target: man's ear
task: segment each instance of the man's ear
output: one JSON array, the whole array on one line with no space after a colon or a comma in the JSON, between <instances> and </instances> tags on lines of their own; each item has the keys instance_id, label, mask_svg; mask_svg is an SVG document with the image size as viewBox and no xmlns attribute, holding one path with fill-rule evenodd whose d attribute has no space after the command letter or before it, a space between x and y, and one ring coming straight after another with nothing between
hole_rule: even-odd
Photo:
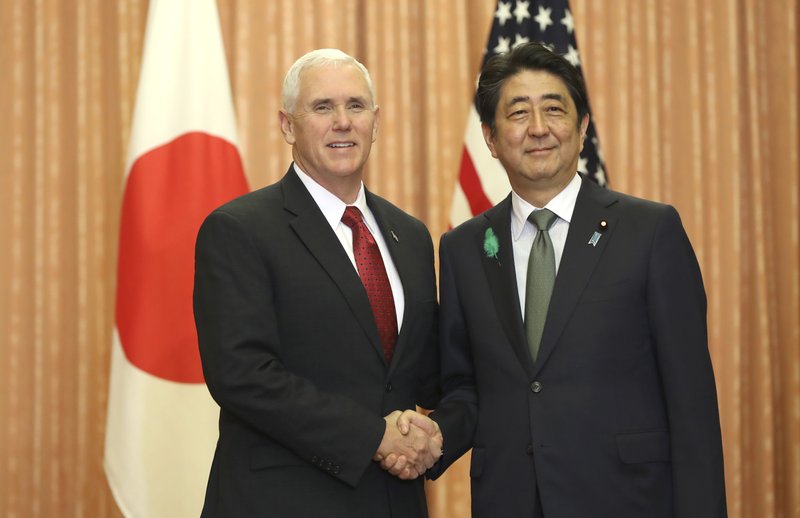
<instances>
[{"instance_id":1,"label":"man's ear","mask_svg":"<svg viewBox=\"0 0 800 518\"><path fill-rule=\"evenodd\" d=\"M494 140L494 136L490 127L486 124L482 124L481 127L483 134L484 139L491 153L494 158L498 158L497 154L495 150Z\"/></svg>"},{"instance_id":2,"label":"man's ear","mask_svg":"<svg viewBox=\"0 0 800 518\"><path fill-rule=\"evenodd\" d=\"M583 118L580 124L579 128L581 144L582 149L586 135L590 118L587 113Z\"/></svg>"},{"instance_id":3,"label":"man's ear","mask_svg":"<svg viewBox=\"0 0 800 518\"><path fill-rule=\"evenodd\" d=\"M295 137L293 133L294 129L293 122L291 115L287 112L285 110L281 109L278 114L279 116L281 131L283 135L284 139L288 144L293 145L296 141Z\"/></svg>"},{"instance_id":4,"label":"man's ear","mask_svg":"<svg viewBox=\"0 0 800 518\"><path fill-rule=\"evenodd\" d=\"M372 133L372 142L375 142L377 138L378 129L379 125L379 121L380 117L379 116L380 109L377 105L374 109L374 117Z\"/></svg>"}]
</instances>

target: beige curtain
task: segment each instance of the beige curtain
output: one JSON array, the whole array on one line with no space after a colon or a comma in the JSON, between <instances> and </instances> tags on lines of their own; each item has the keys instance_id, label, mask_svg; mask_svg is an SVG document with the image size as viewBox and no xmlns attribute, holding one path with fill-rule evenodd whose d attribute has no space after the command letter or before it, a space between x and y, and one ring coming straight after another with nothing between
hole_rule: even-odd
<instances>
[{"instance_id":1,"label":"beige curtain","mask_svg":"<svg viewBox=\"0 0 800 518\"><path fill-rule=\"evenodd\" d=\"M709 300L709 336L720 396L730 516L736 518L800 517L800 215L797 0L571 0L596 122L613 188L676 205L699 255ZM121 186L148 0L3 0L0 4L0 328L0 515L14 517L119 517L101 469L113 308ZM361 58L373 73L382 112L380 134L369 165L367 185L425 221L436 239L447 227L450 198L458 168L466 115L494 7L494 0L272 0L219 0L246 172L253 189L277 180L289 164L289 149L280 137L276 115L282 74L294 59L311 48L334 45ZM464 460L428 488L433 518L460 518L469 515L469 468Z\"/></svg>"}]
</instances>

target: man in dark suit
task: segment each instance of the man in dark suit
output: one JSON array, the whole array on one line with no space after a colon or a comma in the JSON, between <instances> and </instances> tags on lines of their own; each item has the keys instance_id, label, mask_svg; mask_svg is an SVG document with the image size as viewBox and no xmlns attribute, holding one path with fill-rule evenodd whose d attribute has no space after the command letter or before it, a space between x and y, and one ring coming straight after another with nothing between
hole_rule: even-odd
<instances>
[{"instance_id":1,"label":"man in dark suit","mask_svg":"<svg viewBox=\"0 0 800 518\"><path fill-rule=\"evenodd\" d=\"M214 211L202 225L197 239L194 308L203 368L209 391L220 406L219 438L209 478L203 517L426 517L427 513L422 480L401 480L383 471L373 459L394 452L408 458L414 477L433 464L441 453L441 437L434 423L419 416L416 426L402 433L396 428L397 409L412 409L418 404L431 409L438 401L437 305L432 241L423 224L363 187L363 168L378 129L378 113L368 72L358 61L336 49L321 49L300 57L285 76L280 124L286 141L292 146L294 162L280 182L236 199Z\"/></svg>"},{"instance_id":2,"label":"man in dark suit","mask_svg":"<svg viewBox=\"0 0 800 518\"><path fill-rule=\"evenodd\" d=\"M434 477L472 446L471 470L473 518L717 518L726 516L722 450L715 384L707 344L705 292L696 258L675 208L602 189L575 173L588 122L587 98L580 75L570 63L540 44L531 42L490 60L482 72L476 97L487 146L506 170L513 192L496 206L444 235L440 247L440 326L444 398L432 416L439 423L444 439L444 456L434 468Z\"/></svg>"}]
</instances>

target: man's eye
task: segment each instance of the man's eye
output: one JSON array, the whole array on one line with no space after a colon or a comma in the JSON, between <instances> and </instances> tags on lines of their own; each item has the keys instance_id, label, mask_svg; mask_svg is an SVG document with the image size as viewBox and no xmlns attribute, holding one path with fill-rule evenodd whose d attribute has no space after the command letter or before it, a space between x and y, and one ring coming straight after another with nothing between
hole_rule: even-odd
<instances>
[{"instance_id":1,"label":"man's eye","mask_svg":"<svg viewBox=\"0 0 800 518\"><path fill-rule=\"evenodd\" d=\"M362 111L366 108L363 104L359 103L352 103L348 105L348 110L357 113Z\"/></svg>"},{"instance_id":2,"label":"man's eye","mask_svg":"<svg viewBox=\"0 0 800 518\"><path fill-rule=\"evenodd\" d=\"M324 104L320 104L322 105L317 105L314 109L315 112L320 113L326 113L330 111L332 109L330 105Z\"/></svg>"}]
</instances>

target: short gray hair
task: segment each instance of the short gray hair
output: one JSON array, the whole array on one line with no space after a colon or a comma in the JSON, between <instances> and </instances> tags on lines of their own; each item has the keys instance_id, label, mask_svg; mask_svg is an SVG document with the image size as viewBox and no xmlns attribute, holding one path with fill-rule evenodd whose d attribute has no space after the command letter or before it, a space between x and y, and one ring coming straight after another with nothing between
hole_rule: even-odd
<instances>
[{"instance_id":1,"label":"short gray hair","mask_svg":"<svg viewBox=\"0 0 800 518\"><path fill-rule=\"evenodd\" d=\"M338 49L327 48L310 51L295 61L288 71L283 81L282 94L283 108L289 112L293 112L299 92L299 78L302 71L315 67L337 67L347 65L351 65L357 68L365 78L373 105L375 101L375 96L371 78L365 66L353 57Z\"/></svg>"}]
</instances>

